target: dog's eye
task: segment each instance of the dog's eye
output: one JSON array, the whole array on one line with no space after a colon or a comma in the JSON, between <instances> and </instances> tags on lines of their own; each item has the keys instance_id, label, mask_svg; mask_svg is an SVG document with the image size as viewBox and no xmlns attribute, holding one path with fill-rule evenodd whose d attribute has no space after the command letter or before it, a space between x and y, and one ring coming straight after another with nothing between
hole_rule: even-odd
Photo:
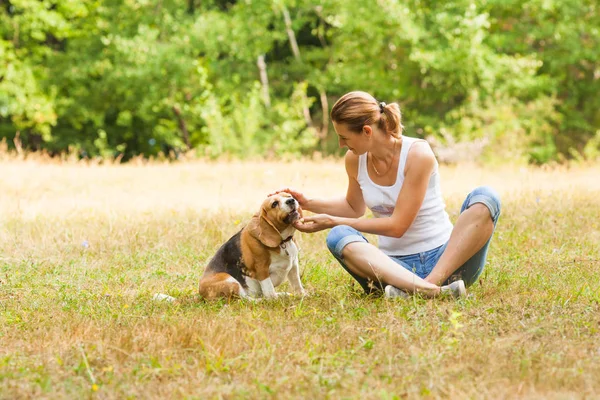
<instances>
[{"instance_id":1,"label":"dog's eye","mask_svg":"<svg viewBox=\"0 0 600 400\"><path fill-rule=\"evenodd\" d=\"M273 208L277 207L279 205L279 201L274 201L271 206Z\"/></svg>"}]
</instances>

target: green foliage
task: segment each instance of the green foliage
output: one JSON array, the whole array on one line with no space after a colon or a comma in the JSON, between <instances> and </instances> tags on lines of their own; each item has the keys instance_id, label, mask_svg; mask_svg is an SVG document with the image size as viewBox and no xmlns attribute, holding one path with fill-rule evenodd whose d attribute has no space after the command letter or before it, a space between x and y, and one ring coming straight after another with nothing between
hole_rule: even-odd
<instances>
[{"instance_id":1,"label":"green foliage","mask_svg":"<svg viewBox=\"0 0 600 400\"><path fill-rule=\"evenodd\" d=\"M195 149L200 154L215 156L230 154L236 156L299 154L315 150L334 152L335 137L322 111L348 90L364 90L389 103L395 100L402 105L407 135L448 137L458 140L489 139L488 157L512 158L538 163L592 155L600 122L600 51L600 10L594 0L515 0L427 2L416 0L374 3L370 1L308 0L197 1L95 0L90 2L14 0L0 2L0 136L11 139L18 133L26 147L61 152L74 147L83 156L147 156ZM257 61L263 55L269 88L263 87Z\"/></svg>"}]
</instances>

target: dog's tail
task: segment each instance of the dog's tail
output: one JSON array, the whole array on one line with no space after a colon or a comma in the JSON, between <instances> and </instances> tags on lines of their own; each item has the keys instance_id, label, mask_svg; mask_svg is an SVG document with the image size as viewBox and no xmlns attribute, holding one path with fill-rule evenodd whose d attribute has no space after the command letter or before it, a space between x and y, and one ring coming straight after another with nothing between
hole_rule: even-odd
<instances>
[{"instance_id":1,"label":"dog's tail","mask_svg":"<svg viewBox=\"0 0 600 400\"><path fill-rule=\"evenodd\" d=\"M239 282L229 274L222 272L207 276L203 276L199 285L199 294L206 299L210 300L222 297L228 298L235 297L246 297L246 292Z\"/></svg>"}]
</instances>

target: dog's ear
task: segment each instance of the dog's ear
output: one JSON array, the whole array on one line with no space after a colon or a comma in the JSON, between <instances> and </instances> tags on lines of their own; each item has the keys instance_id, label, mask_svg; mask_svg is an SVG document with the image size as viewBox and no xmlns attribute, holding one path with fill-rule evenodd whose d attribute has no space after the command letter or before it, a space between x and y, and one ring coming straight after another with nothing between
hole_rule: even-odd
<instances>
[{"instance_id":1,"label":"dog's ear","mask_svg":"<svg viewBox=\"0 0 600 400\"><path fill-rule=\"evenodd\" d=\"M248 226L249 231L251 235L257 239L263 244L268 247L276 247L280 245L282 240L281 237L277 231L272 225L268 223L264 210L261 210L261 212L254 215Z\"/></svg>"}]
</instances>

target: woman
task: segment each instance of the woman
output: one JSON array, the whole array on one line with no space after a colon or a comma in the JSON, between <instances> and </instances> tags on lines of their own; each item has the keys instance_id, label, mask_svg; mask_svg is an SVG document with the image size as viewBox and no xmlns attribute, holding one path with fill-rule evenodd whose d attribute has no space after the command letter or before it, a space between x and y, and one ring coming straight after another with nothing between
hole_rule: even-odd
<instances>
[{"instance_id":1,"label":"woman","mask_svg":"<svg viewBox=\"0 0 600 400\"><path fill-rule=\"evenodd\" d=\"M349 182L345 198L324 200L309 198L294 189L282 189L295 197L303 209L318 214L306 217L294 225L299 231L310 233L332 228L327 238L328 248L341 265L356 279L367 293L384 290L387 297L407 296L407 293L420 293L426 297L435 297L445 292L459 298L466 295L465 286L473 284L482 273L489 244L500 213L500 200L495 191L488 187L480 187L471 192L463 203L460 216L453 227L446 212L441 192L437 161L430 147L426 141L402 135L401 113L398 105L379 102L368 93L357 91L346 94L335 103L331 112L331 118L341 146L349 149L344 159ZM378 248L369 243L361 232L379 235ZM368 207L376 218L361 219Z\"/></svg>"}]
</instances>

